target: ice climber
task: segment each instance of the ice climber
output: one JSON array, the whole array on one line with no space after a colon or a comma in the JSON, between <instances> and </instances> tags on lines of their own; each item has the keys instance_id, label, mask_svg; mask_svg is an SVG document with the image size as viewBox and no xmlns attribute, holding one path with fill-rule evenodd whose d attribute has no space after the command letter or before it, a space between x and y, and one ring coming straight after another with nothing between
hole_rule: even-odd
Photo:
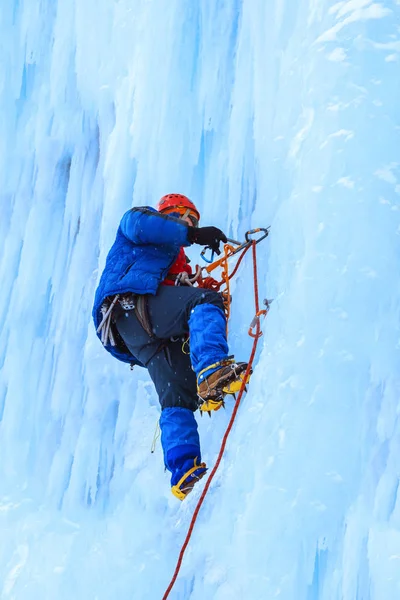
<instances>
[{"instance_id":1,"label":"ice climber","mask_svg":"<svg viewBox=\"0 0 400 600\"><path fill-rule=\"evenodd\" d=\"M96 330L106 349L119 360L147 368L158 394L162 410L160 419L161 437L165 466L171 473L172 493L182 501L206 471L206 465L201 460L200 443L194 412L199 408L208 411L219 409L230 386L239 381L248 364L235 362L229 354L226 333L226 319L221 295L216 291L190 285L192 272L183 248L194 244L208 246L219 254L219 245L228 240L221 230L213 226L199 227L200 214L196 207L185 195L169 194L160 199L156 209L149 207L132 208L123 215L96 292L93 313ZM190 354L184 352L189 337Z\"/></svg>"}]
</instances>

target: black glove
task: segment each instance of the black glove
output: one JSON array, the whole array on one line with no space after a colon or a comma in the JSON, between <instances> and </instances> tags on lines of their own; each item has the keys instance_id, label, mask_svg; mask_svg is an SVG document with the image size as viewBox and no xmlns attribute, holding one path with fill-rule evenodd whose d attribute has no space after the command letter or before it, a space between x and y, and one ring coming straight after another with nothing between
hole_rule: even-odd
<instances>
[{"instance_id":1,"label":"black glove","mask_svg":"<svg viewBox=\"0 0 400 600\"><path fill-rule=\"evenodd\" d=\"M189 226L188 238L189 242L209 247L211 250L219 255L220 253L219 246L221 242L227 243L227 239L224 233L218 228L213 226L203 227L197 228Z\"/></svg>"}]
</instances>

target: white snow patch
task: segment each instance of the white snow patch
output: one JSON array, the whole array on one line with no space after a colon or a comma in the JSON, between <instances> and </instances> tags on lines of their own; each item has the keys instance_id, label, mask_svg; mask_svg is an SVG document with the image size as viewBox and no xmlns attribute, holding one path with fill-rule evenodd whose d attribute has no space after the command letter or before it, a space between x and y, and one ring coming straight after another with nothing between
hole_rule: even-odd
<instances>
[{"instance_id":1,"label":"white snow patch","mask_svg":"<svg viewBox=\"0 0 400 600\"><path fill-rule=\"evenodd\" d=\"M304 125L297 133L294 137L290 146L289 155L291 158L295 158L297 155L312 126L314 119L314 110L311 108L304 108L302 114L302 120L305 121Z\"/></svg>"},{"instance_id":2,"label":"white snow patch","mask_svg":"<svg viewBox=\"0 0 400 600\"><path fill-rule=\"evenodd\" d=\"M340 62L344 61L347 57L347 55L345 51L342 47L337 47L327 56L328 60L332 61L333 62Z\"/></svg>"},{"instance_id":3,"label":"white snow patch","mask_svg":"<svg viewBox=\"0 0 400 600\"><path fill-rule=\"evenodd\" d=\"M299 347L303 346L306 338L305 337L303 334L300 339L296 342L296 346Z\"/></svg>"},{"instance_id":4,"label":"white snow patch","mask_svg":"<svg viewBox=\"0 0 400 600\"><path fill-rule=\"evenodd\" d=\"M348 176L340 178L337 182L337 184L347 188L349 189L353 189L355 184L355 182Z\"/></svg>"},{"instance_id":5,"label":"white snow patch","mask_svg":"<svg viewBox=\"0 0 400 600\"><path fill-rule=\"evenodd\" d=\"M388 183L395 184L397 183L397 179L393 172L393 170L397 168L398 167L398 163L389 163L391 164L385 166L380 169L376 170L374 174L376 176L380 179L387 182Z\"/></svg>"},{"instance_id":6,"label":"white snow patch","mask_svg":"<svg viewBox=\"0 0 400 600\"><path fill-rule=\"evenodd\" d=\"M23 569L28 559L29 555L29 548L27 544L23 544L18 546L18 547L14 553L14 555L17 561L15 565L11 568L5 579L1 597L5 597L10 595Z\"/></svg>"},{"instance_id":7,"label":"white snow patch","mask_svg":"<svg viewBox=\"0 0 400 600\"><path fill-rule=\"evenodd\" d=\"M377 49L387 50L389 51L391 50L396 52L400 52L400 40L395 40L397 41L385 42L372 42L373 47Z\"/></svg>"},{"instance_id":8,"label":"white snow patch","mask_svg":"<svg viewBox=\"0 0 400 600\"><path fill-rule=\"evenodd\" d=\"M381 4L377 3L372 4L364 8L362 7L369 3L364 0L360 0L360 3L355 0L349 2L338 11L337 19L352 10L351 14L322 34L316 39L316 43L336 40L337 33L348 25L355 22L383 18L392 13L392 11Z\"/></svg>"},{"instance_id":9,"label":"white snow patch","mask_svg":"<svg viewBox=\"0 0 400 600\"><path fill-rule=\"evenodd\" d=\"M347 57L346 51L342 48L338 47L340 48L336 48L329 54L328 55L328 60L332 61L333 62L343 62Z\"/></svg>"},{"instance_id":10,"label":"white snow patch","mask_svg":"<svg viewBox=\"0 0 400 600\"><path fill-rule=\"evenodd\" d=\"M279 432L278 434L279 440L278 445L279 443L279 448L281 449L284 447L286 435L285 430L281 428L280 430L279 428Z\"/></svg>"},{"instance_id":11,"label":"white snow patch","mask_svg":"<svg viewBox=\"0 0 400 600\"><path fill-rule=\"evenodd\" d=\"M331 12L337 12L337 18L342 17L349 13L356 11L361 10L366 7L370 4L371 0L350 0L347 2L342 2L340 7L335 6L339 9Z\"/></svg>"},{"instance_id":12,"label":"white snow patch","mask_svg":"<svg viewBox=\"0 0 400 600\"><path fill-rule=\"evenodd\" d=\"M374 279L377 277L377 273L376 270L375 270L370 267L367 266L360 269L360 272L364 274L367 278Z\"/></svg>"},{"instance_id":13,"label":"white snow patch","mask_svg":"<svg viewBox=\"0 0 400 600\"><path fill-rule=\"evenodd\" d=\"M331 6L328 12L328 14L334 14L340 10L346 3L347 2L341 1Z\"/></svg>"},{"instance_id":14,"label":"white snow patch","mask_svg":"<svg viewBox=\"0 0 400 600\"><path fill-rule=\"evenodd\" d=\"M330 139L334 138L345 137L345 142L346 142L354 137L354 132L350 130L341 129L341 130L329 135L327 139L320 145L320 149L321 149L328 145Z\"/></svg>"},{"instance_id":15,"label":"white snow patch","mask_svg":"<svg viewBox=\"0 0 400 600\"><path fill-rule=\"evenodd\" d=\"M61 574L65 572L65 567L61 566L56 566L55 568L54 566L53 572L56 574Z\"/></svg>"},{"instance_id":16,"label":"white snow patch","mask_svg":"<svg viewBox=\"0 0 400 600\"><path fill-rule=\"evenodd\" d=\"M351 130L341 129L336 132L330 135L329 137L345 137L345 141L349 141L348 140L353 138L354 136L354 131Z\"/></svg>"}]
</instances>

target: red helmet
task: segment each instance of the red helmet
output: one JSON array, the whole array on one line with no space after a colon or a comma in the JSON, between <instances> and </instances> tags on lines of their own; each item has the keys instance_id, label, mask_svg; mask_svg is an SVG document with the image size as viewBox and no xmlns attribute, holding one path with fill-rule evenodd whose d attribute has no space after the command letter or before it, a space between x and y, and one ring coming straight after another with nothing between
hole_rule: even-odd
<instances>
[{"instance_id":1,"label":"red helmet","mask_svg":"<svg viewBox=\"0 0 400 600\"><path fill-rule=\"evenodd\" d=\"M196 217L199 222L200 218L200 214L198 210L194 204L189 198L181 194L167 194L160 199L156 207L159 212L173 212L175 208L175 210L183 214L189 209Z\"/></svg>"}]
</instances>

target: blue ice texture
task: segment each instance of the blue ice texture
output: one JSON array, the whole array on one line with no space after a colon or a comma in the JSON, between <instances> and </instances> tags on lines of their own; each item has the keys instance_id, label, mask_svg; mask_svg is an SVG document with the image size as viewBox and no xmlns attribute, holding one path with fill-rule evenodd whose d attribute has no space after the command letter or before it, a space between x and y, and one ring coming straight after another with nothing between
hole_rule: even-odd
<instances>
[{"instance_id":1,"label":"blue ice texture","mask_svg":"<svg viewBox=\"0 0 400 600\"><path fill-rule=\"evenodd\" d=\"M0 597L5 600L160 600L168 586L205 478L182 504L171 495L159 444L150 452L159 414L158 401L146 371L119 363L103 350L90 320L94 291L122 214L133 205L154 205L165 192L185 193L199 206L203 223L217 226L239 241L250 228L272 226L269 238L258 246L259 297L275 299L264 323L249 393L244 396L221 464L199 516L170 600L400 600L400 569L400 5L398 0L136 0L9 0L1 3L0 25ZM238 360L248 359L252 341L246 332L254 315L251 258L249 254L234 281L229 343ZM233 400L227 400L226 409L198 422L204 460L213 467L233 408ZM200 263L199 247L190 248L192 259Z\"/></svg>"}]
</instances>

